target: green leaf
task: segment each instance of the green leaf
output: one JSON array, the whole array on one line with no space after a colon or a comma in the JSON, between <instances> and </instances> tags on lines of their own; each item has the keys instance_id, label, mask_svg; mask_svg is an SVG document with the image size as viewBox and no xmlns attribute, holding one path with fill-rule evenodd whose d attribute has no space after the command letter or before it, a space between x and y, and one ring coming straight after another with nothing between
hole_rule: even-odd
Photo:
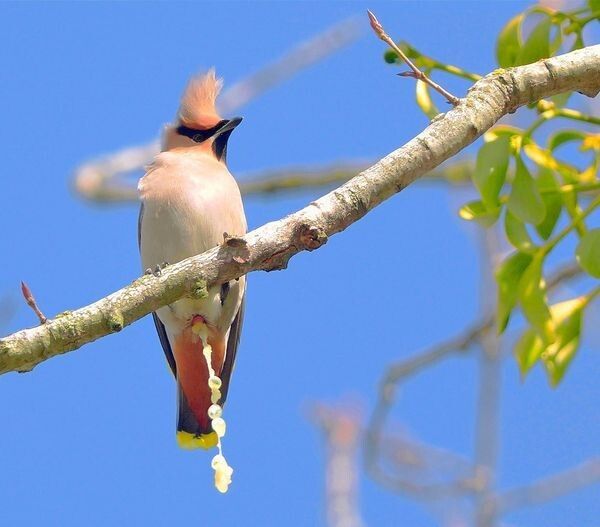
<instances>
[{"instance_id":1,"label":"green leaf","mask_svg":"<svg viewBox=\"0 0 600 527\"><path fill-rule=\"evenodd\" d=\"M581 49L586 46L585 45L581 31L580 30L577 34L576 39L572 47L571 51L575 51L576 50Z\"/></svg>"},{"instance_id":2,"label":"green leaf","mask_svg":"<svg viewBox=\"0 0 600 527\"><path fill-rule=\"evenodd\" d=\"M490 208L496 208L500 205L498 197L506 178L506 172L509 164L510 148L510 137L504 136L485 143L478 151L475 171L473 175L473 181L481 195L485 205Z\"/></svg>"},{"instance_id":3,"label":"green leaf","mask_svg":"<svg viewBox=\"0 0 600 527\"><path fill-rule=\"evenodd\" d=\"M384 62L391 64L397 63L404 64L404 61L400 59L398 55L394 49L388 48L384 54ZM417 58L420 54L404 41L400 41L396 43L398 47L402 50L405 55L412 59Z\"/></svg>"},{"instance_id":4,"label":"green leaf","mask_svg":"<svg viewBox=\"0 0 600 527\"><path fill-rule=\"evenodd\" d=\"M580 149L583 151L594 150L600 153L600 134L585 133L583 141Z\"/></svg>"},{"instance_id":5,"label":"green leaf","mask_svg":"<svg viewBox=\"0 0 600 527\"><path fill-rule=\"evenodd\" d=\"M587 134L585 132L578 130L561 130L551 136L548 142L548 146L549 150L554 151L558 147L568 142L575 141L580 141L584 140Z\"/></svg>"},{"instance_id":6,"label":"green leaf","mask_svg":"<svg viewBox=\"0 0 600 527\"><path fill-rule=\"evenodd\" d=\"M417 59L423 56L422 53L405 41L400 41L398 44L402 50L403 50L407 57L411 58L412 59Z\"/></svg>"},{"instance_id":7,"label":"green leaf","mask_svg":"<svg viewBox=\"0 0 600 527\"><path fill-rule=\"evenodd\" d=\"M523 313L532 326L545 343L551 343L555 341L554 328L554 324L546 300L545 284L542 277L542 267L545 254L540 251L535 256L527 268L523 273L519 282L518 291L518 295Z\"/></svg>"},{"instance_id":8,"label":"green leaf","mask_svg":"<svg viewBox=\"0 0 600 527\"><path fill-rule=\"evenodd\" d=\"M589 6L593 13L600 11L600 0L588 0L588 2Z\"/></svg>"},{"instance_id":9,"label":"green leaf","mask_svg":"<svg viewBox=\"0 0 600 527\"><path fill-rule=\"evenodd\" d=\"M562 199L561 195L558 191L559 187L552 171L545 168L541 168L538 174L536 181L540 194L545 205L546 213L542 222L535 226L539 235L545 240L549 239L557 223L562 211Z\"/></svg>"},{"instance_id":10,"label":"green leaf","mask_svg":"<svg viewBox=\"0 0 600 527\"><path fill-rule=\"evenodd\" d=\"M517 303L518 295L518 285L523 274L533 260L533 256L526 253L514 252L501 263L495 274L498 285L498 289L497 324L499 333L503 333L508 323L512 311Z\"/></svg>"},{"instance_id":11,"label":"green leaf","mask_svg":"<svg viewBox=\"0 0 600 527\"><path fill-rule=\"evenodd\" d=\"M589 229L581 238L576 249L576 256L580 265L587 273L596 278L600 278L600 228Z\"/></svg>"},{"instance_id":12,"label":"green leaf","mask_svg":"<svg viewBox=\"0 0 600 527\"><path fill-rule=\"evenodd\" d=\"M515 65L520 65L529 64L550 56L550 32L552 25L552 21L550 17L544 15L544 18L535 26L519 52L516 60Z\"/></svg>"},{"instance_id":13,"label":"green leaf","mask_svg":"<svg viewBox=\"0 0 600 527\"><path fill-rule=\"evenodd\" d=\"M577 180L582 183L592 183L596 182L596 176L598 172L597 161L597 157L595 162L594 162L584 170L577 175Z\"/></svg>"},{"instance_id":14,"label":"green leaf","mask_svg":"<svg viewBox=\"0 0 600 527\"><path fill-rule=\"evenodd\" d=\"M554 38L549 44L549 56L554 56L560 49L563 43L562 32L559 27L557 31ZM555 20L555 22L560 27L561 20Z\"/></svg>"},{"instance_id":15,"label":"green leaf","mask_svg":"<svg viewBox=\"0 0 600 527\"><path fill-rule=\"evenodd\" d=\"M430 90L428 85L422 81L417 80L416 87L416 100L418 105L425 114L431 119L432 119L439 114L439 110L434 104L431 98Z\"/></svg>"},{"instance_id":16,"label":"green leaf","mask_svg":"<svg viewBox=\"0 0 600 527\"><path fill-rule=\"evenodd\" d=\"M484 205L482 201L476 200L477 201L472 201L464 205L459 211L459 216L463 219L470 221L475 220L483 226L487 228L494 224L497 220L500 213L500 209L489 209Z\"/></svg>"},{"instance_id":17,"label":"green leaf","mask_svg":"<svg viewBox=\"0 0 600 527\"><path fill-rule=\"evenodd\" d=\"M529 328L523 332L523 333L515 345L514 353L522 378L527 374L539 359L545 347L542 341L534 330Z\"/></svg>"},{"instance_id":18,"label":"green leaf","mask_svg":"<svg viewBox=\"0 0 600 527\"><path fill-rule=\"evenodd\" d=\"M508 125L496 125L491 129L484 133L484 137L485 141L493 141L500 137L508 137L509 139L516 135L521 137L522 130L516 127Z\"/></svg>"},{"instance_id":19,"label":"green leaf","mask_svg":"<svg viewBox=\"0 0 600 527\"><path fill-rule=\"evenodd\" d=\"M521 47L520 27L524 18L524 14L519 14L508 22L499 34L496 46L496 55L499 66L505 68L514 66L520 51Z\"/></svg>"},{"instance_id":20,"label":"green leaf","mask_svg":"<svg viewBox=\"0 0 600 527\"><path fill-rule=\"evenodd\" d=\"M549 150L541 148L540 146L532 142L529 142L523 146L523 150L529 159L530 159L540 167L548 168L554 170L558 169L557 161L554 157L552 152Z\"/></svg>"},{"instance_id":21,"label":"green leaf","mask_svg":"<svg viewBox=\"0 0 600 527\"><path fill-rule=\"evenodd\" d=\"M408 43L405 41L401 41L396 44L402 51L419 69L424 70L435 68L438 64L436 61L422 54ZM395 50L390 48L385 51L384 56L384 61L389 64L405 65L403 59L401 59Z\"/></svg>"},{"instance_id":22,"label":"green leaf","mask_svg":"<svg viewBox=\"0 0 600 527\"><path fill-rule=\"evenodd\" d=\"M569 216L574 217L580 214L582 210L578 203L578 194L573 188L565 192L561 192L561 197L564 207L567 212ZM585 223L583 221L576 224L576 229L579 236L583 235L586 229Z\"/></svg>"},{"instance_id":23,"label":"green leaf","mask_svg":"<svg viewBox=\"0 0 600 527\"><path fill-rule=\"evenodd\" d=\"M576 182L578 171L575 167L555 158L552 151L543 148L532 142L531 142L523 146L523 150L530 159L540 167L558 171L568 182Z\"/></svg>"},{"instance_id":24,"label":"green leaf","mask_svg":"<svg viewBox=\"0 0 600 527\"><path fill-rule=\"evenodd\" d=\"M522 252L534 252L537 248L533 242L527 231L525 224L518 219L508 210L505 215L505 231L508 239L515 248Z\"/></svg>"},{"instance_id":25,"label":"green leaf","mask_svg":"<svg viewBox=\"0 0 600 527\"><path fill-rule=\"evenodd\" d=\"M580 297L553 305L551 308L552 315L557 323L555 332L556 336L556 341L548 347L546 351L541 354L550 382L553 387L557 386L563 378L567 369L574 357L579 345L582 323L582 314L585 303L585 297Z\"/></svg>"},{"instance_id":26,"label":"green leaf","mask_svg":"<svg viewBox=\"0 0 600 527\"><path fill-rule=\"evenodd\" d=\"M570 92L565 92L560 94L554 95L549 97L549 100L554 104L556 108L561 108L565 107L573 92L569 91Z\"/></svg>"},{"instance_id":27,"label":"green leaf","mask_svg":"<svg viewBox=\"0 0 600 527\"><path fill-rule=\"evenodd\" d=\"M517 157L516 170L511 192L507 204L508 208L517 218L526 223L538 224L543 221L546 214L545 206L534 180L521 158Z\"/></svg>"},{"instance_id":28,"label":"green leaf","mask_svg":"<svg viewBox=\"0 0 600 527\"><path fill-rule=\"evenodd\" d=\"M580 297L553 305L549 308L553 319L556 323L555 334L556 338L555 342L547 346L533 328L527 329L522 335L516 345L514 351L515 357L522 375L526 375L541 357L552 386L556 386L562 379L578 347L582 324L582 312L585 305L585 297Z\"/></svg>"},{"instance_id":29,"label":"green leaf","mask_svg":"<svg viewBox=\"0 0 600 527\"><path fill-rule=\"evenodd\" d=\"M390 49L389 49L385 51L384 56L384 61L389 64L394 64L398 58L397 54L394 50Z\"/></svg>"}]
</instances>

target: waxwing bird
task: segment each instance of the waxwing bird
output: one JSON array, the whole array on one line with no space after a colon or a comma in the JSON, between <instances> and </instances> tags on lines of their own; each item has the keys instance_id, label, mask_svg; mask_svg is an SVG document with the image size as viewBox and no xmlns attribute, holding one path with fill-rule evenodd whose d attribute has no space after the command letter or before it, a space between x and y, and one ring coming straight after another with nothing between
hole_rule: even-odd
<instances>
[{"instance_id":1,"label":"waxwing bird","mask_svg":"<svg viewBox=\"0 0 600 527\"><path fill-rule=\"evenodd\" d=\"M191 80L184 92L175 123L165 129L163 148L138 184L142 204L139 218L138 239L143 269L153 269L165 263L172 264L201 253L223 243L224 233L234 236L244 236L247 228L239 187L226 166L227 143L231 134L242 118L224 119L216 111L215 102L223 82L211 71ZM240 336L244 307L245 277L238 280L211 287L206 297L201 299L184 298L153 313L156 329L169 365L177 381L178 402L177 437L180 446L188 448L209 448L217 444L217 438L207 413L211 403L211 391L208 385L209 371L198 335L191 327L200 320L206 326L208 343L212 348L212 366L222 383L220 405L225 402Z\"/></svg>"}]
</instances>

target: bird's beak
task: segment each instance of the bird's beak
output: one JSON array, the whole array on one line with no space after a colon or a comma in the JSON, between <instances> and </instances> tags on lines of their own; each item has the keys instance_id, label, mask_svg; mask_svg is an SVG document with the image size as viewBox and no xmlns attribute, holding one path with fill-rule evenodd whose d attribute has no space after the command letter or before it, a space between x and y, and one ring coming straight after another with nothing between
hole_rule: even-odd
<instances>
[{"instance_id":1,"label":"bird's beak","mask_svg":"<svg viewBox=\"0 0 600 527\"><path fill-rule=\"evenodd\" d=\"M241 117L236 117L229 120L225 121L223 125L215 132L214 137L215 138L227 132L230 132L238 126L242 122L243 118Z\"/></svg>"}]
</instances>

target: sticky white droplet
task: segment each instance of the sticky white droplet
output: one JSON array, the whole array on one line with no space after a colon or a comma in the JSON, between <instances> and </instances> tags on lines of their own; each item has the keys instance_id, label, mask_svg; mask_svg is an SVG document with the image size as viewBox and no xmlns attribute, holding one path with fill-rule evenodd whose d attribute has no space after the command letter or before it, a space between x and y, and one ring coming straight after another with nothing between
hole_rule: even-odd
<instances>
[{"instance_id":1,"label":"sticky white droplet","mask_svg":"<svg viewBox=\"0 0 600 527\"><path fill-rule=\"evenodd\" d=\"M211 345L207 344L203 347L203 353L207 362L207 363L211 365L209 371L211 376L214 375L214 371L212 368L211 361L212 349Z\"/></svg>"},{"instance_id":2,"label":"sticky white droplet","mask_svg":"<svg viewBox=\"0 0 600 527\"><path fill-rule=\"evenodd\" d=\"M219 454L216 454L213 458L211 462L211 466L215 471L219 465L223 464L227 465L226 459L225 459L223 455Z\"/></svg>"},{"instance_id":3,"label":"sticky white droplet","mask_svg":"<svg viewBox=\"0 0 600 527\"><path fill-rule=\"evenodd\" d=\"M213 389L218 389L221 387L222 383L221 379L217 376L213 375L209 377L208 383L210 388Z\"/></svg>"},{"instance_id":4,"label":"sticky white droplet","mask_svg":"<svg viewBox=\"0 0 600 527\"><path fill-rule=\"evenodd\" d=\"M207 412L208 416L211 420L213 420L217 418L220 418L222 414L222 408L217 404L212 404L209 408Z\"/></svg>"},{"instance_id":5,"label":"sticky white droplet","mask_svg":"<svg viewBox=\"0 0 600 527\"><path fill-rule=\"evenodd\" d=\"M215 469L215 485L218 491L222 493L227 492L228 488L231 483L231 477L234 470L225 462L223 463L219 463Z\"/></svg>"},{"instance_id":6,"label":"sticky white droplet","mask_svg":"<svg viewBox=\"0 0 600 527\"><path fill-rule=\"evenodd\" d=\"M226 493L231 482L231 478L233 471L222 454L221 438L226 434L226 423L222 417L222 407L217 404L222 395L220 389L222 382L213 369L211 358L212 352L212 348L207 342L207 335L206 324L200 330L199 335L203 343L203 354L207 365L209 376L208 381L208 385L211 391L211 400L212 404L206 412L211 420L211 425L216 434L218 439L217 446L219 453L212 458L211 465L215 472L215 486L219 492Z\"/></svg>"},{"instance_id":7,"label":"sticky white droplet","mask_svg":"<svg viewBox=\"0 0 600 527\"><path fill-rule=\"evenodd\" d=\"M225 435L226 431L226 423L224 419L220 417L213 419L211 423L213 429L219 438L221 438Z\"/></svg>"}]
</instances>

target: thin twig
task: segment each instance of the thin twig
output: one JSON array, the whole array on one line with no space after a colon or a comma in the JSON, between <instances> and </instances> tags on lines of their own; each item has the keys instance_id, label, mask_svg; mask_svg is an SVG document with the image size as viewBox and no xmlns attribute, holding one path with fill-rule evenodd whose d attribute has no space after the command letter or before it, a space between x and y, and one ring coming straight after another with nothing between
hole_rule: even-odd
<instances>
[{"instance_id":1,"label":"thin twig","mask_svg":"<svg viewBox=\"0 0 600 527\"><path fill-rule=\"evenodd\" d=\"M453 95L449 92L433 81L413 63L386 32L381 24L373 13L369 10L367 10L371 26L374 31L379 38L390 46L402 59L410 68L412 72L403 73L402 76L410 76L427 84L447 99L450 104L456 106L460 103L460 99Z\"/></svg>"},{"instance_id":2,"label":"thin twig","mask_svg":"<svg viewBox=\"0 0 600 527\"><path fill-rule=\"evenodd\" d=\"M42 312L39 308L33 295L30 289L27 284L23 281L21 281L21 290L23 295L26 302L29 306L35 313L39 319L41 324L45 324L48 320L46 316Z\"/></svg>"}]
</instances>

